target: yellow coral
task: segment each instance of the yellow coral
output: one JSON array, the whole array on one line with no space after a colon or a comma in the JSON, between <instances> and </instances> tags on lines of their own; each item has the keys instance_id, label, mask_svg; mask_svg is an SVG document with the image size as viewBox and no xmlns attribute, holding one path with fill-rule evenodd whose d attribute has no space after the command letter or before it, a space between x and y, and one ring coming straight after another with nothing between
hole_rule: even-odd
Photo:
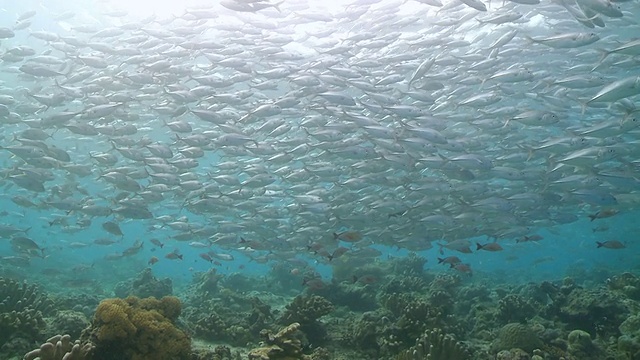
<instances>
[{"instance_id":1,"label":"yellow coral","mask_svg":"<svg viewBox=\"0 0 640 360\"><path fill-rule=\"evenodd\" d=\"M131 297L126 299L131 303L132 306L138 306L144 309L149 310L156 310L166 317L172 321L177 319L181 312L181 303L178 297L172 296L166 296L159 300L154 297L152 297L141 299Z\"/></svg>"},{"instance_id":2,"label":"yellow coral","mask_svg":"<svg viewBox=\"0 0 640 360\"><path fill-rule=\"evenodd\" d=\"M190 340L188 336L174 325L173 321L179 316L181 308L180 300L175 297L166 297L160 300L153 298L140 299L135 297L129 297L125 299L111 299L105 300L99 305L94 318L95 333L98 341L109 341L118 340L118 344L122 346L123 356L135 360L167 360L185 358L190 354Z\"/></svg>"},{"instance_id":3,"label":"yellow coral","mask_svg":"<svg viewBox=\"0 0 640 360\"><path fill-rule=\"evenodd\" d=\"M99 327L97 334L98 340L105 341L120 339L129 337L135 334L137 330L134 324L129 319L129 305L120 299L107 299L100 303L96 311L94 318Z\"/></svg>"},{"instance_id":4,"label":"yellow coral","mask_svg":"<svg viewBox=\"0 0 640 360\"><path fill-rule=\"evenodd\" d=\"M173 296L166 296L161 299L161 308L164 315L165 316L173 321L175 321L179 316L181 312L181 302L177 297Z\"/></svg>"}]
</instances>

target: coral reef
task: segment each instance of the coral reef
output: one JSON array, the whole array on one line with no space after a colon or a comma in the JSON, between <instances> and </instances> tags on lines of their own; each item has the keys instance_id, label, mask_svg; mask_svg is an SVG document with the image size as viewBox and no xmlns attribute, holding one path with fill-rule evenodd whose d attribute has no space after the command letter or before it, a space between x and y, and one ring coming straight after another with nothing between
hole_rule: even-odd
<instances>
[{"instance_id":1,"label":"coral reef","mask_svg":"<svg viewBox=\"0 0 640 360\"><path fill-rule=\"evenodd\" d=\"M382 306L392 314L388 318L392 325L391 330L392 339L391 343L385 340L385 346L391 346L389 352L397 352L398 349L409 346L428 329L439 328L447 324L443 323L444 315L440 309L432 305L427 299L414 295L413 294L394 294L382 297Z\"/></svg>"},{"instance_id":2,"label":"coral reef","mask_svg":"<svg viewBox=\"0 0 640 360\"><path fill-rule=\"evenodd\" d=\"M254 359L309 360L386 359L543 360L624 360L640 358L640 305L635 297L640 281L633 273L609 274L607 279L595 284L585 272L585 282L568 277L554 282L518 284L493 283L489 277L479 271L473 278L462 277L444 268L440 274L422 269L424 264L418 256L405 261L395 259L375 265L390 272L382 275L378 271L371 282L355 280L373 273L373 265L361 270L340 263L345 280L324 281L322 288L311 290L298 286L299 295L292 297L292 289L267 288L277 282L268 278L258 288L250 285L256 280L245 274L221 275L214 270L194 275L194 284L186 290L187 306L183 312L181 302L176 297L108 299L98 305L89 327L84 314L70 309L84 310L97 299L87 296L57 297L57 314L49 313L46 298L39 295L36 288L13 282L15 294L36 303L34 311L47 325L32 323L33 332L17 332L0 347L0 358L17 360L11 357L33 348L33 341L58 333L66 333L72 336L52 338L49 344L30 353L29 360L88 360L86 353L94 345L91 360L225 360ZM12 295L0 300L0 309L24 305ZM146 270L136 284L143 287L151 273ZM298 284L287 270L290 264L277 269L289 276L292 284ZM199 340L193 349L187 331ZM72 342L84 326L79 342ZM47 309L47 318L36 311ZM278 333L278 326L290 325ZM331 260L337 263L345 259L341 257ZM453 339L464 339L464 345Z\"/></svg>"},{"instance_id":3,"label":"coral reef","mask_svg":"<svg viewBox=\"0 0 640 360\"><path fill-rule=\"evenodd\" d=\"M285 324L298 323L302 332L313 339L316 344L324 342L326 335L326 331L318 319L330 313L334 310L333 304L323 297L316 295L299 295L293 299L291 303L287 305L284 312L278 320L278 323Z\"/></svg>"},{"instance_id":4,"label":"coral reef","mask_svg":"<svg viewBox=\"0 0 640 360\"><path fill-rule=\"evenodd\" d=\"M379 291L383 294L389 294L405 292L418 292L423 290L426 288L427 284L424 278L419 276L392 276L385 284L384 283Z\"/></svg>"},{"instance_id":5,"label":"coral reef","mask_svg":"<svg viewBox=\"0 0 640 360\"><path fill-rule=\"evenodd\" d=\"M470 355L463 345L455 340L452 336L444 334L440 329L425 332L416 342L415 346L407 350L402 352L395 357L395 360L465 360L470 359Z\"/></svg>"},{"instance_id":6,"label":"coral reef","mask_svg":"<svg viewBox=\"0 0 640 360\"><path fill-rule=\"evenodd\" d=\"M534 317L536 313L534 306L522 296L515 294L507 294L498 301L498 317L502 323L520 322L524 322Z\"/></svg>"},{"instance_id":7,"label":"coral reef","mask_svg":"<svg viewBox=\"0 0 640 360\"><path fill-rule=\"evenodd\" d=\"M629 298L640 302L640 278L633 274L626 271L625 273L618 275L613 276L607 279L606 283L609 289L615 291L620 292Z\"/></svg>"},{"instance_id":8,"label":"coral reef","mask_svg":"<svg viewBox=\"0 0 640 360\"><path fill-rule=\"evenodd\" d=\"M640 314L636 314L631 316L630 316L620 325L619 329L622 335L618 337L617 343L617 347L619 351L627 355L628 359L640 359Z\"/></svg>"},{"instance_id":9,"label":"coral reef","mask_svg":"<svg viewBox=\"0 0 640 360\"><path fill-rule=\"evenodd\" d=\"M570 278L565 278L561 284L545 282L540 285L552 301L546 307L545 312L547 317L567 324L570 329L581 329L590 333L604 336L608 334L617 334L619 325L629 316L629 310L625 304L625 296L608 290L603 286L592 288L586 288L579 286Z\"/></svg>"},{"instance_id":10,"label":"coral reef","mask_svg":"<svg viewBox=\"0 0 640 360\"><path fill-rule=\"evenodd\" d=\"M170 295L159 300L153 297L142 299L135 297L108 299L101 302L96 310L91 327L83 333L83 340L87 338L96 345L93 360L111 359L115 356L133 360L155 359L160 360L186 359L190 353L190 339L183 331L176 327L175 323L181 311L181 303L179 299Z\"/></svg>"},{"instance_id":11,"label":"coral reef","mask_svg":"<svg viewBox=\"0 0 640 360\"><path fill-rule=\"evenodd\" d=\"M496 356L496 360L530 360L531 358L529 354L523 350L522 349L514 348L515 349L507 350L503 350L499 352Z\"/></svg>"},{"instance_id":12,"label":"coral reef","mask_svg":"<svg viewBox=\"0 0 640 360\"><path fill-rule=\"evenodd\" d=\"M406 276L415 276L419 277L423 275L424 271L424 267L427 261L427 259L416 254L412 252L407 255L409 256L396 258L390 261L391 272L395 274Z\"/></svg>"},{"instance_id":13,"label":"coral reef","mask_svg":"<svg viewBox=\"0 0 640 360\"><path fill-rule=\"evenodd\" d=\"M90 324L89 320L83 313L71 310L61 310L52 318L48 322L47 333L69 334L73 338L79 338L83 330Z\"/></svg>"},{"instance_id":14,"label":"coral reef","mask_svg":"<svg viewBox=\"0 0 640 360\"><path fill-rule=\"evenodd\" d=\"M295 336L300 333L300 324L294 322L274 335L266 330L261 331L261 336L266 346L264 346L251 350L248 355L248 359L253 360L274 360L278 359L285 360L312 360L309 356L303 354L301 340Z\"/></svg>"},{"instance_id":15,"label":"coral reef","mask_svg":"<svg viewBox=\"0 0 640 360\"><path fill-rule=\"evenodd\" d=\"M300 295L295 297L291 303L287 305L284 312L278 321L283 324L297 322L301 324L308 324L317 321L319 318L328 314L334 309L333 305L329 301L322 297L317 295Z\"/></svg>"},{"instance_id":16,"label":"coral reef","mask_svg":"<svg viewBox=\"0 0 640 360\"><path fill-rule=\"evenodd\" d=\"M157 298L172 295L173 291L173 288L171 279L167 278L159 280L153 275L151 268L147 268L139 273L137 278L131 281L126 281L118 283L113 291L117 297L124 298L128 296L135 296L141 298L153 297Z\"/></svg>"},{"instance_id":17,"label":"coral reef","mask_svg":"<svg viewBox=\"0 0 640 360\"><path fill-rule=\"evenodd\" d=\"M498 336L491 345L492 351L497 353L502 350L510 350L516 348L522 349L527 352L531 352L535 349L541 348L544 344L533 331L526 325L518 323L509 323L502 327L499 332Z\"/></svg>"},{"instance_id":18,"label":"coral reef","mask_svg":"<svg viewBox=\"0 0 640 360\"><path fill-rule=\"evenodd\" d=\"M54 308L62 310L71 310L83 313L87 318L91 318L95 310L101 299L93 294L64 294L64 296L58 295L52 298L54 304Z\"/></svg>"},{"instance_id":19,"label":"coral reef","mask_svg":"<svg viewBox=\"0 0 640 360\"><path fill-rule=\"evenodd\" d=\"M314 293L325 298L336 306L347 306L350 310L360 312L374 310L379 306L376 299L376 290L373 286L363 285L356 283L344 281L339 283L333 282L327 285L326 288L315 291Z\"/></svg>"},{"instance_id":20,"label":"coral reef","mask_svg":"<svg viewBox=\"0 0 640 360\"><path fill-rule=\"evenodd\" d=\"M594 359L600 359L602 356L602 352L593 342L589 333L581 330L574 330L569 333L567 340L568 348L568 353L573 357L577 359L585 360Z\"/></svg>"},{"instance_id":21,"label":"coral reef","mask_svg":"<svg viewBox=\"0 0 640 360\"><path fill-rule=\"evenodd\" d=\"M186 308L184 315L192 333L199 338L211 341L224 341L235 346L245 346L256 338L261 330L267 327L273 321L272 308L257 297L239 294L226 288L220 288L215 298L206 299L202 293L193 287L190 298L191 306Z\"/></svg>"},{"instance_id":22,"label":"coral reef","mask_svg":"<svg viewBox=\"0 0 640 360\"><path fill-rule=\"evenodd\" d=\"M90 360L94 349L93 343L88 342L83 344L77 340L74 342L71 341L71 336L67 334L68 335L57 335L49 339L37 349L31 351L24 356L23 360Z\"/></svg>"},{"instance_id":23,"label":"coral reef","mask_svg":"<svg viewBox=\"0 0 640 360\"><path fill-rule=\"evenodd\" d=\"M41 332L46 326L42 313L49 313L53 312L53 303L47 296L40 292L37 286L24 283L20 283L10 279L4 278L0 278L0 347L13 338L20 337L35 341L41 336Z\"/></svg>"}]
</instances>

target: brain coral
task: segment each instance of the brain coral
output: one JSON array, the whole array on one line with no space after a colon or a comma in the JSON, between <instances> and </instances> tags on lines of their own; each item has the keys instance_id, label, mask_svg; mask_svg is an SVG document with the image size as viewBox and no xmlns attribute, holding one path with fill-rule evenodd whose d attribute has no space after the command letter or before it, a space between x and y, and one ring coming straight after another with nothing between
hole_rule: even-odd
<instances>
[{"instance_id":1,"label":"brain coral","mask_svg":"<svg viewBox=\"0 0 640 360\"><path fill-rule=\"evenodd\" d=\"M140 360L168 360L189 358L191 345L190 339L183 331L176 327L174 322L180 314L181 306L180 301L174 297L166 297L159 300L154 298L141 299L134 297L129 297L125 299L108 299L101 302L96 310L90 331L91 339L96 345L94 360L112 359L114 354L123 359Z\"/></svg>"},{"instance_id":2,"label":"brain coral","mask_svg":"<svg viewBox=\"0 0 640 360\"><path fill-rule=\"evenodd\" d=\"M510 323L504 326L503 326L499 333L498 338L492 343L491 348L494 353L503 350L509 350L514 348L518 348L526 351L531 352L535 349L542 347L543 343L533 331L526 325L518 323Z\"/></svg>"}]
</instances>

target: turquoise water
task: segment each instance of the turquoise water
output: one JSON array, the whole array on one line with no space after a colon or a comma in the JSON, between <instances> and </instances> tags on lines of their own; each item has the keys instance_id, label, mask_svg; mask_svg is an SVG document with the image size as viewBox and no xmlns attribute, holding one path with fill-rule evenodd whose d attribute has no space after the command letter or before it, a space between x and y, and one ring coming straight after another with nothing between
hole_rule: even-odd
<instances>
[{"instance_id":1,"label":"turquoise water","mask_svg":"<svg viewBox=\"0 0 640 360\"><path fill-rule=\"evenodd\" d=\"M45 259L33 257L31 266L25 269L12 269L10 265L5 265L6 271L16 271L26 276L41 273L46 274L48 269L62 267L89 267L88 271L80 275L74 272L70 277L83 276L100 281L105 272L110 273L112 269L127 270L122 274L110 274L118 277L143 268L151 256L162 258L162 251L178 249L183 253L185 261L162 261L154 266L154 272L161 276L169 276L179 281L189 281L191 272L207 270L212 264L196 256L202 251L177 242L166 241L166 248L161 250L147 243L137 255L111 263L103 261L105 255L122 252L136 241L154 237L162 239L175 233L153 221L122 220L119 224L125 234L121 241L108 247L91 245L83 248L73 248L70 244L75 242L86 243L99 238L109 237L100 226L100 221L96 218L89 227L80 229L74 223L78 216L50 209L28 209L17 207L8 199L15 194L32 196L27 192L8 183L2 203L5 213L3 222L19 228L32 228L27 234L44 248ZM634 204L625 205L621 215L611 219L601 219L591 222L581 214L598 212L599 207L576 203L575 209L581 219L568 225L555 225L551 228L541 226L539 230L532 228L531 232L543 235L544 241L529 243L508 243L504 245L505 251L497 253L465 254L461 259L479 273L506 272L519 275L524 279L536 280L561 277L570 268L583 268L600 267L621 270L631 267L637 262L637 248L635 244ZM74 20L55 21L50 16L71 8L65 3L49 2L45 5L28 3L4 4L3 16L9 24L16 15L29 10L36 10L38 15L33 17L30 29L65 34L73 31L65 31L73 21L87 21L93 13L109 7L108 3L84 4ZM229 251L237 260L222 263L218 268L221 273L237 272L261 274L270 264L258 264L248 261L248 257L232 248L218 248L214 245L211 249L215 251ZM69 152L85 156L92 148L92 143L82 140L73 145L73 135L54 132L49 142L59 144ZM185 216L190 222L207 224L207 217L175 209L181 201L177 199L165 209L161 205L154 210L154 216L169 215ZM94 180L95 176L76 180L88 191L89 196L73 196L77 200L103 196L110 191L105 184ZM19 31L15 38L4 40L3 47L29 45L40 51L47 49L46 44L29 36L27 31ZM171 136L156 122L152 122L144 136L157 141L167 141ZM615 239L627 244L627 248L621 251L595 248L596 241ZM12 75L5 73L4 93L22 86ZM435 263L438 247L424 251L429 268L440 269ZM391 256L403 256L406 252L382 246L380 261ZM4 146L8 145L12 131L22 130L25 126L13 125L6 128ZM616 30L624 32L626 24L615 24L601 30L617 36ZM220 158L218 153L209 153L204 163L215 164ZM295 256L314 263L313 255L299 250ZM330 276L330 264L317 264L326 278ZM7 241L1 243L3 254L14 255ZM55 218L64 218L66 223L62 226L47 224ZM327 234L317 233L318 238L330 239L335 229L327 229ZM68 106L58 106L56 110L82 106L76 101ZM12 161L4 151L5 167L11 167ZM634 197L635 189L624 189L625 196ZM216 168L212 165L199 167L200 173ZM487 243L486 237L476 237L472 242ZM425 241L436 243L439 239L425 236ZM593 232L594 227L609 228L603 232ZM628 142L633 143L635 132L630 132ZM367 241L376 244L375 233ZM45 201L41 194L34 203ZM200 57L194 63L204 63ZM123 20L111 18L117 23ZM131 14L133 19L140 14ZM636 172L631 168L631 176Z\"/></svg>"},{"instance_id":2,"label":"turquoise water","mask_svg":"<svg viewBox=\"0 0 640 360\"><path fill-rule=\"evenodd\" d=\"M608 3L610 14L594 16L574 3L568 7L587 16L578 19L556 3L490 5L486 13L450 3L441 9L416 2L380 1L327 4L286 1L276 10L271 3L247 1L241 4L268 4L266 9L242 12L221 4L199 4L179 10L144 11L137 6L118 14L119 6L108 2L26 1L0 5L0 74L1 164L0 223L4 228L0 244L0 276L36 283L52 294L94 294L102 298L112 297L114 287L150 267L157 278L171 278L176 296L186 298L194 276L215 269L222 277L241 273L256 282L256 290L285 270L297 284L287 295L315 293L309 281L346 282L331 279L336 266L356 282L377 286L395 281L392 273L365 280L367 266L384 265L414 253L426 259L425 273L459 275L464 284L519 285L572 278L594 287L619 272L638 272L639 159L637 118L640 81L600 98L616 81L640 77L636 39L640 26L638 2ZM57 159L51 153L21 156L20 151L39 152L57 146L71 159ZM54 126L43 125L42 120L66 112L78 113ZM437 260L456 255L465 268L448 267ZM178 169L177 164L199 150L194 167ZM455 241L469 241L467 253L446 247ZM165 145L174 155L163 158L149 148ZM94 217L86 207L99 204L109 213ZM80 134L73 126L87 125L101 134ZM132 126L135 133L119 136L107 131ZM97 155L115 156L117 164L99 164ZM122 237L105 230L105 222L118 224ZM104 104L113 107L103 117L90 114ZM69 168L84 165L91 173L81 177ZM577 34L599 36L595 42L581 43ZM521 15L511 22L492 17L501 14ZM142 220L124 210L149 210ZM21 182L29 178L43 189L34 189ZM571 76L590 84L565 84ZM22 67L36 63L43 75ZM85 73L87 78L73 81L73 76ZM196 111L207 111L208 122ZM162 192L163 200L149 200Z\"/></svg>"}]
</instances>

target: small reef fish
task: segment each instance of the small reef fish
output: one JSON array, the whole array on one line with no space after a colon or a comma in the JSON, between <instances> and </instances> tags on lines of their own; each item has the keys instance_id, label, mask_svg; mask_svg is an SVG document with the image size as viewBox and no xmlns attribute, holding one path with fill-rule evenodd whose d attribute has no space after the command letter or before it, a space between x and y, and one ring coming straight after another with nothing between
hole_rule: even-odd
<instances>
[{"instance_id":1,"label":"small reef fish","mask_svg":"<svg viewBox=\"0 0 640 360\"><path fill-rule=\"evenodd\" d=\"M470 250L471 243L467 240L456 240L449 242L446 244L442 244L438 243L438 244L440 248L440 254L443 254L443 248L445 248L463 253L472 253L471 248Z\"/></svg>"},{"instance_id":2,"label":"small reef fish","mask_svg":"<svg viewBox=\"0 0 640 360\"><path fill-rule=\"evenodd\" d=\"M617 215L620 211L616 209L605 209L592 214L588 215L591 221L598 219L608 218Z\"/></svg>"},{"instance_id":3,"label":"small reef fish","mask_svg":"<svg viewBox=\"0 0 640 360\"><path fill-rule=\"evenodd\" d=\"M143 248L143 244L145 244L140 240L138 240L130 247L126 249L122 252L122 256L131 256L136 254Z\"/></svg>"},{"instance_id":4,"label":"small reef fish","mask_svg":"<svg viewBox=\"0 0 640 360\"><path fill-rule=\"evenodd\" d=\"M111 234L122 237L125 236L117 223L110 221L108 221L104 223L103 222L102 227L103 229Z\"/></svg>"},{"instance_id":5,"label":"small reef fish","mask_svg":"<svg viewBox=\"0 0 640 360\"><path fill-rule=\"evenodd\" d=\"M593 233L600 232L605 232L609 230L609 226L607 225L600 225L591 229Z\"/></svg>"},{"instance_id":6,"label":"small reef fish","mask_svg":"<svg viewBox=\"0 0 640 360\"><path fill-rule=\"evenodd\" d=\"M97 245L110 245L116 243L117 243L117 241L107 238L100 238L93 241L93 243Z\"/></svg>"},{"instance_id":7,"label":"small reef fish","mask_svg":"<svg viewBox=\"0 0 640 360\"><path fill-rule=\"evenodd\" d=\"M150 242L156 246L162 248L164 247L164 243L163 243L159 240L155 238L151 238L153 239L150 239Z\"/></svg>"},{"instance_id":8,"label":"small reef fish","mask_svg":"<svg viewBox=\"0 0 640 360\"><path fill-rule=\"evenodd\" d=\"M174 251L169 253L165 255L165 258L172 260L178 260L176 259L183 260L183 255L178 253L178 249Z\"/></svg>"},{"instance_id":9,"label":"small reef fish","mask_svg":"<svg viewBox=\"0 0 640 360\"><path fill-rule=\"evenodd\" d=\"M44 250L46 249L40 247L35 241L29 238L21 236L13 237L10 241L11 245L17 249L22 252L31 254L34 251L40 251L44 256Z\"/></svg>"},{"instance_id":10,"label":"small reef fish","mask_svg":"<svg viewBox=\"0 0 640 360\"><path fill-rule=\"evenodd\" d=\"M377 283L379 279L376 276L372 275L364 275L357 277L359 276L354 275L352 278L354 284L355 283L359 283L365 285Z\"/></svg>"},{"instance_id":11,"label":"small reef fish","mask_svg":"<svg viewBox=\"0 0 640 360\"><path fill-rule=\"evenodd\" d=\"M470 265L468 264L458 263L460 264L453 265L452 268L460 272L469 274L469 276L472 276L472 270Z\"/></svg>"},{"instance_id":12,"label":"small reef fish","mask_svg":"<svg viewBox=\"0 0 640 360\"><path fill-rule=\"evenodd\" d=\"M334 240L339 240L347 242L356 242L361 240L362 239L362 235L358 232L354 231L343 231L345 232L337 233L333 232L333 236Z\"/></svg>"},{"instance_id":13,"label":"small reef fish","mask_svg":"<svg viewBox=\"0 0 640 360\"><path fill-rule=\"evenodd\" d=\"M446 264L451 265L449 266L453 268L456 265L462 263L461 259L455 256L450 256L448 257L442 258L438 258L438 264Z\"/></svg>"},{"instance_id":14,"label":"small reef fish","mask_svg":"<svg viewBox=\"0 0 640 360\"><path fill-rule=\"evenodd\" d=\"M483 245L479 243L476 243L476 250L495 251L501 251L504 249L498 243L494 242L490 243L488 243Z\"/></svg>"},{"instance_id":15,"label":"small reef fish","mask_svg":"<svg viewBox=\"0 0 640 360\"><path fill-rule=\"evenodd\" d=\"M326 256L329 260L330 261L343 255L347 252L349 251L349 249L344 247L339 247L332 252L334 253L329 254Z\"/></svg>"},{"instance_id":16,"label":"small reef fish","mask_svg":"<svg viewBox=\"0 0 640 360\"><path fill-rule=\"evenodd\" d=\"M609 241L600 242L596 242L598 248L618 249L622 249L626 248L626 245L619 241L615 240L607 240Z\"/></svg>"},{"instance_id":17,"label":"small reef fish","mask_svg":"<svg viewBox=\"0 0 640 360\"><path fill-rule=\"evenodd\" d=\"M526 235L521 237L516 240L517 243L526 242L536 242L544 239L544 237L540 235L536 234L532 234L534 235Z\"/></svg>"},{"instance_id":18,"label":"small reef fish","mask_svg":"<svg viewBox=\"0 0 640 360\"><path fill-rule=\"evenodd\" d=\"M320 290L325 289L327 285L325 283L321 278L317 277L315 278L304 278L302 284L302 286L306 286L307 287L311 290Z\"/></svg>"},{"instance_id":19,"label":"small reef fish","mask_svg":"<svg viewBox=\"0 0 640 360\"><path fill-rule=\"evenodd\" d=\"M199 257L211 263L213 263L214 260L213 259L208 253L201 253L200 252Z\"/></svg>"},{"instance_id":20,"label":"small reef fish","mask_svg":"<svg viewBox=\"0 0 640 360\"><path fill-rule=\"evenodd\" d=\"M217 253L213 251L211 251L207 253L210 257L225 261L232 261L234 260L234 256L230 254L224 253Z\"/></svg>"},{"instance_id":21,"label":"small reef fish","mask_svg":"<svg viewBox=\"0 0 640 360\"><path fill-rule=\"evenodd\" d=\"M155 256L153 256L149 259L148 264L149 265L153 265L159 261L159 259Z\"/></svg>"}]
</instances>

